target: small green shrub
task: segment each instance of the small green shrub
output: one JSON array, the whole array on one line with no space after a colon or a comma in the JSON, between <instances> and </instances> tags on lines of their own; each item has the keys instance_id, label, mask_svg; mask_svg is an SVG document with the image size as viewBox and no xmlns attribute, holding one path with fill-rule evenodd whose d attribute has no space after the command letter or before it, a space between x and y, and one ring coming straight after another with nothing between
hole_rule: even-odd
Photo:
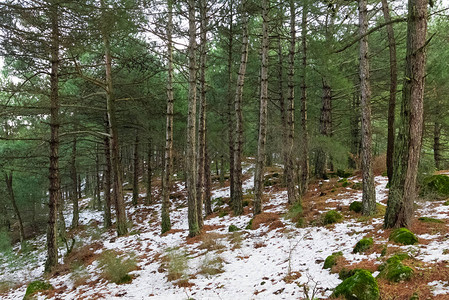
<instances>
[{"instance_id":1,"label":"small green shrub","mask_svg":"<svg viewBox=\"0 0 449 300\"><path fill-rule=\"evenodd\" d=\"M323 222L325 225L340 222L343 218L343 217L339 212L334 210L329 210L331 211L326 212L323 219Z\"/></svg>"},{"instance_id":2,"label":"small green shrub","mask_svg":"<svg viewBox=\"0 0 449 300\"><path fill-rule=\"evenodd\" d=\"M394 230L393 230L390 235L389 240L393 241L400 244L407 245L412 245L417 243L418 242L418 238L409 230L405 228L399 228Z\"/></svg>"},{"instance_id":3,"label":"small green shrub","mask_svg":"<svg viewBox=\"0 0 449 300\"><path fill-rule=\"evenodd\" d=\"M164 264L167 268L168 273L167 278L169 281L178 280L186 280L187 278L188 258L187 254L185 251L178 248L171 248L166 250L167 252L164 258Z\"/></svg>"},{"instance_id":4,"label":"small green shrub","mask_svg":"<svg viewBox=\"0 0 449 300\"><path fill-rule=\"evenodd\" d=\"M343 254L340 250L340 252L335 252L331 255L330 255L326 258L324 262L323 269L331 269L336 263L337 258L344 255Z\"/></svg>"},{"instance_id":5,"label":"small green shrub","mask_svg":"<svg viewBox=\"0 0 449 300\"><path fill-rule=\"evenodd\" d=\"M440 197L445 197L449 196L449 176L445 175L433 175L425 178L424 178L423 182L422 193L425 194L435 194Z\"/></svg>"},{"instance_id":6,"label":"small green shrub","mask_svg":"<svg viewBox=\"0 0 449 300\"><path fill-rule=\"evenodd\" d=\"M113 250L107 250L102 253L99 260L99 265L103 271L102 275L106 279L117 284L121 284L128 283L132 281L132 277L127 273L136 269L137 267L136 261L133 254L130 258L125 259L125 258L119 256L120 254Z\"/></svg>"},{"instance_id":7,"label":"small green shrub","mask_svg":"<svg viewBox=\"0 0 449 300\"><path fill-rule=\"evenodd\" d=\"M36 281L34 281L29 284L26 290L25 296L24 296L23 300L29 300L33 299L33 295L37 293L38 292L40 292L53 289L53 287L50 283L38 280Z\"/></svg>"},{"instance_id":8,"label":"small green shrub","mask_svg":"<svg viewBox=\"0 0 449 300\"><path fill-rule=\"evenodd\" d=\"M357 253L364 252L370 248L373 244L373 239L371 238L363 238L356 244L353 250L353 253Z\"/></svg>"},{"instance_id":9,"label":"small green shrub","mask_svg":"<svg viewBox=\"0 0 449 300\"><path fill-rule=\"evenodd\" d=\"M443 205L448 206L449 206L449 200L448 200L444 202Z\"/></svg>"},{"instance_id":10,"label":"small green shrub","mask_svg":"<svg viewBox=\"0 0 449 300\"><path fill-rule=\"evenodd\" d=\"M423 222L430 223L444 223L444 221L438 219L427 217L421 217L419 218L418 219L418 220Z\"/></svg>"},{"instance_id":11,"label":"small green shrub","mask_svg":"<svg viewBox=\"0 0 449 300\"><path fill-rule=\"evenodd\" d=\"M301 203L298 201L289 207L288 211L285 216L286 219L289 219L295 222L301 217L303 210Z\"/></svg>"},{"instance_id":12,"label":"small green shrub","mask_svg":"<svg viewBox=\"0 0 449 300\"><path fill-rule=\"evenodd\" d=\"M88 271L84 265L78 263L74 263L71 268L72 270L70 276L73 282L75 287L85 284L90 278L89 272Z\"/></svg>"},{"instance_id":13,"label":"small green shrub","mask_svg":"<svg viewBox=\"0 0 449 300\"><path fill-rule=\"evenodd\" d=\"M342 183L342 187L348 187L350 184L350 182L346 181Z\"/></svg>"},{"instance_id":14,"label":"small green shrub","mask_svg":"<svg viewBox=\"0 0 449 300\"><path fill-rule=\"evenodd\" d=\"M354 183L351 188L357 190L362 190L363 186L361 182L356 182L358 183Z\"/></svg>"},{"instance_id":15,"label":"small green shrub","mask_svg":"<svg viewBox=\"0 0 449 300\"><path fill-rule=\"evenodd\" d=\"M235 225L231 224L228 229L228 232L233 232L241 230L240 228Z\"/></svg>"},{"instance_id":16,"label":"small green shrub","mask_svg":"<svg viewBox=\"0 0 449 300\"><path fill-rule=\"evenodd\" d=\"M362 210L362 202L360 201L354 201L350 204L349 209L349 210L353 211L357 213L360 213Z\"/></svg>"},{"instance_id":17,"label":"small green shrub","mask_svg":"<svg viewBox=\"0 0 449 300\"><path fill-rule=\"evenodd\" d=\"M2 253L6 252L10 252L12 249L11 241L10 237L8 233L4 231L0 231L0 252Z\"/></svg>"},{"instance_id":18,"label":"small green shrub","mask_svg":"<svg viewBox=\"0 0 449 300\"><path fill-rule=\"evenodd\" d=\"M338 176L343 178L347 178L351 176L352 174L352 172L343 170L341 169L337 169L336 174Z\"/></svg>"},{"instance_id":19,"label":"small green shrub","mask_svg":"<svg viewBox=\"0 0 449 300\"><path fill-rule=\"evenodd\" d=\"M250 230L252 229L253 217L249 222L245 228L245 229Z\"/></svg>"},{"instance_id":20,"label":"small green shrub","mask_svg":"<svg viewBox=\"0 0 449 300\"><path fill-rule=\"evenodd\" d=\"M217 215L221 218L229 214L227 213L229 212L224 211L220 211L219 215Z\"/></svg>"},{"instance_id":21,"label":"small green shrub","mask_svg":"<svg viewBox=\"0 0 449 300\"><path fill-rule=\"evenodd\" d=\"M335 297L343 296L344 298L352 300L352 299L367 300L376 300L380 298L379 290L378 285L376 280L369 271L361 269L356 271L354 275L346 279L335 288L333 295Z\"/></svg>"}]
</instances>

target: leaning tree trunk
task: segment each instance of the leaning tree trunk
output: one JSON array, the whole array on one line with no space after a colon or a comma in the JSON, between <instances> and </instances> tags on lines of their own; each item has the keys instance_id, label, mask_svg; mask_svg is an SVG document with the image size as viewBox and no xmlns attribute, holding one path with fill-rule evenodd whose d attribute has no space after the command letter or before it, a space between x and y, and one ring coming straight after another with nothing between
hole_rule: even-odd
<instances>
[{"instance_id":1,"label":"leaning tree trunk","mask_svg":"<svg viewBox=\"0 0 449 300\"><path fill-rule=\"evenodd\" d=\"M60 187L59 164L59 106L59 64L60 60L59 55L59 30L58 5L56 1L51 3L50 8L51 35L50 52L51 71L50 76L50 166L49 179L50 183L49 194L49 214L47 232L47 258L45 264L45 272L50 272L57 263L58 254L57 237L57 224L58 204L60 201Z\"/></svg>"},{"instance_id":2,"label":"leaning tree trunk","mask_svg":"<svg viewBox=\"0 0 449 300\"><path fill-rule=\"evenodd\" d=\"M416 190L416 181L421 148L422 144L423 118L423 103L426 57L427 8L428 0L409 0L408 5L408 12L406 54L405 74L404 78L402 103L401 106L401 122L397 139L395 144L393 176L391 182L390 190L384 222L384 227L388 228L397 227L410 227L414 210L413 206L417 195Z\"/></svg>"},{"instance_id":3,"label":"leaning tree trunk","mask_svg":"<svg viewBox=\"0 0 449 300\"><path fill-rule=\"evenodd\" d=\"M116 226L118 237L127 234L127 221L123 191L122 181L122 175L120 161L118 135L117 122L116 118L115 99L113 88L112 75L112 56L110 47L109 34L104 26L102 28L103 44L105 52L105 66L106 74L105 78L106 86L106 94L107 110L110 132L111 161L113 182L112 183L116 214L117 221ZM103 10L104 18L108 17L106 15L107 11L104 0L101 1L101 6Z\"/></svg>"},{"instance_id":4,"label":"leaning tree trunk","mask_svg":"<svg viewBox=\"0 0 449 300\"><path fill-rule=\"evenodd\" d=\"M367 9L367 0L359 0L359 35L363 37L360 41L359 56L360 65L359 66L360 84L362 119L362 182L363 186L362 203L362 214L370 216L374 214L376 210L376 200L372 156L371 103L371 92L369 68L368 53L368 38L366 34L368 28Z\"/></svg>"},{"instance_id":5,"label":"leaning tree trunk","mask_svg":"<svg viewBox=\"0 0 449 300\"><path fill-rule=\"evenodd\" d=\"M197 203L196 180L197 165L196 156L196 104L197 100L196 89L196 37L195 10L195 0L189 0L189 45L188 50L189 72L189 86L187 132L187 136L186 141L187 145L186 166L187 184L188 204L188 214L189 236L193 237L199 234L200 230L198 222Z\"/></svg>"},{"instance_id":6,"label":"leaning tree trunk","mask_svg":"<svg viewBox=\"0 0 449 300\"><path fill-rule=\"evenodd\" d=\"M76 158L76 150L77 142L76 135L73 140L71 157L70 164L70 175L72 182L70 194L70 196L73 206L73 212L71 228L77 228L79 225L79 210L77 188L77 181Z\"/></svg>"},{"instance_id":7,"label":"leaning tree trunk","mask_svg":"<svg viewBox=\"0 0 449 300\"><path fill-rule=\"evenodd\" d=\"M254 181L254 192L255 196L254 203L254 216L262 212L262 200L264 185L263 179L264 179L265 154L267 123L268 86L268 49L269 45L268 28L268 0L263 0L262 25L262 55L261 78L260 104L259 119L259 124L258 147Z\"/></svg>"},{"instance_id":8,"label":"leaning tree trunk","mask_svg":"<svg viewBox=\"0 0 449 300\"><path fill-rule=\"evenodd\" d=\"M5 181L8 193L11 203L13 207L14 213L15 214L18 221L19 229L19 236L22 246L25 239L25 237L24 228L22 218L16 202L13 186L13 174L11 170L8 175L5 171Z\"/></svg>"},{"instance_id":9,"label":"leaning tree trunk","mask_svg":"<svg viewBox=\"0 0 449 300\"><path fill-rule=\"evenodd\" d=\"M104 181L104 224L105 228L109 228L112 226L111 209L111 176L112 176L111 172L112 166L111 166L110 143L110 138L106 136L104 139L105 162ZM108 119L106 115L105 120L105 128L106 132L110 132Z\"/></svg>"},{"instance_id":10,"label":"leaning tree trunk","mask_svg":"<svg viewBox=\"0 0 449 300\"><path fill-rule=\"evenodd\" d=\"M139 179L139 137L138 132L136 129L136 134L134 147L133 168L133 188L132 203L135 207L138 203L139 189L138 183Z\"/></svg>"},{"instance_id":11,"label":"leaning tree trunk","mask_svg":"<svg viewBox=\"0 0 449 300\"><path fill-rule=\"evenodd\" d=\"M307 87L306 83L307 67L307 30L308 0L305 0L303 6L301 28L302 65L301 74L301 136L300 159L300 196L304 195L308 188L309 174L309 146L307 126ZM295 14L294 3L292 0L290 5L291 13L291 24L290 22L291 32L290 60L291 76L291 93L294 92L294 85L293 78L294 74L295 32L295 18L294 20ZM294 121L293 119L294 113L293 109L294 101L293 93L292 95L291 104L292 109L291 116L291 142L291 147L293 147L293 142L294 130L293 125ZM293 191L294 187L287 188ZM291 160L293 164L293 156ZM291 199L293 202L294 198Z\"/></svg>"},{"instance_id":12,"label":"leaning tree trunk","mask_svg":"<svg viewBox=\"0 0 449 300\"><path fill-rule=\"evenodd\" d=\"M387 174L389 181L391 181L393 172L393 158L395 138L395 110L396 104L397 82L397 70L396 47L395 37L394 35L393 26L391 23L386 26L389 46L390 64L390 92L389 96L388 119L387 155L386 159L387 169ZM391 22L391 18L389 10L389 6L387 0L382 0L382 8L385 21L387 23Z\"/></svg>"},{"instance_id":13,"label":"leaning tree trunk","mask_svg":"<svg viewBox=\"0 0 449 300\"><path fill-rule=\"evenodd\" d=\"M166 134L164 154L164 169L162 181L162 191L161 224L161 233L165 233L171 229L171 224L169 212L170 201L169 199L171 188L171 175L173 160L173 109L174 105L173 86L173 50L172 39L173 23L172 19L173 15L173 5L172 0L167 1L168 9L167 38L168 73L167 84L167 96L166 119L166 126L165 134ZM151 161L148 161L148 167L150 167ZM148 190L147 192L147 198L148 196Z\"/></svg>"},{"instance_id":14,"label":"leaning tree trunk","mask_svg":"<svg viewBox=\"0 0 449 300\"><path fill-rule=\"evenodd\" d=\"M247 14L245 8L245 1L241 1L242 27L242 44L240 65L238 73L234 104L235 106L235 144L233 157L234 161L234 192L233 207L234 215L241 215L243 212L243 194L242 187L243 183L242 174L243 139L243 121L242 104L243 92L248 56L248 47L249 43Z\"/></svg>"}]
</instances>

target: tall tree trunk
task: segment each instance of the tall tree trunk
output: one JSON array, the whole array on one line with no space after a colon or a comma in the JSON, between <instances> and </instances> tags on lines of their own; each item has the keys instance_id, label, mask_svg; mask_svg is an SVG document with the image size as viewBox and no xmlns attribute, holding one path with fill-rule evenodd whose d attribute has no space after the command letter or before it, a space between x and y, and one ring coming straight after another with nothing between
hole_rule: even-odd
<instances>
[{"instance_id":1,"label":"tall tree trunk","mask_svg":"<svg viewBox=\"0 0 449 300\"><path fill-rule=\"evenodd\" d=\"M189 236L193 237L200 233L200 228L198 223L197 202L196 179L197 172L196 149L196 104L197 100L196 89L196 39L195 4L195 0L189 0L188 4L189 14L189 45L188 50L189 72L189 99L188 104L187 139L186 171L187 175L188 212Z\"/></svg>"},{"instance_id":2,"label":"tall tree trunk","mask_svg":"<svg viewBox=\"0 0 449 300\"><path fill-rule=\"evenodd\" d=\"M145 204L148 205L152 204L153 201L152 196L152 185L153 169L152 165L153 161L153 154L152 141L150 137L148 140L147 166L147 186L146 193L147 191L146 197ZM165 207L163 207L164 211ZM165 175L164 173L163 178Z\"/></svg>"},{"instance_id":3,"label":"tall tree trunk","mask_svg":"<svg viewBox=\"0 0 449 300\"><path fill-rule=\"evenodd\" d=\"M307 34L308 0L305 0L303 6L301 26L301 38L302 58L301 81L301 136L300 159L300 196L304 195L308 188L309 174L309 146L307 124L307 87L306 83L307 65ZM295 27L295 22L294 15L295 17L294 2L291 0L290 10L291 8L291 36L290 63L292 68L291 89L294 90L293 75L294 77L294 51L295 47L294 43L295 38L294 33ZM294 133L293 128L293 122L294 111L292 111L291 116L292 119L291 132L292 137L290 142L293 148L293 137ZM292 102L291 106L294 106L294 97L292 97ZM289 188L293 191L294 186ZM292 162L293 164L293 159L291 157Z\"/></svg>"},{"instance_id":4,"label":"tall tree trunk","mask_svg":"<svg viewBox=\"0 0 449 300\"><path fill-rule=\"evenodd\" d=\"M442 148L441 141L440 141L442 125L439 121L435 121L434 124L434 144L433 142L434 158L435 166L436 170L440 170L441 168L442 156L441 152Z\"/></svg>"},{"instance_id":5,"label":"tall tree trunk","mask_svg":"<svg viewBox=\"0 0 449 300\"><path fill-rule=\"evenodd\" d=\"M82 185L81 174L78 174L78 198L81 199L82 197Z\"/></svg>"},{"instance_id":6,"label":"tall tree trunk","mask_svg":"<svg viewBox=\"0 0 449 300\"><path fill-rule=\"evenodd\" d=\"M234 215L241 215L243 212L243 200L242 202L243 195L242 186L243 182L242 175L243 139L243 123L242 104L243 92L248 56L248 47L249 43L247 14L245 6L245 0L243 0L240 7L242 16L242 44L241 57L234 102L235 112L235 144L233 157L234 163L234 190L233 207Z\"/></svg>"},{"instance_id":7,"label":"tall tree trunk","mask_svg":"<svg viewBox=\"0 0 449 300\"><path fill-rule=\"evenodd\" d=\"M376 212L376 200L374 178L373 172L372 151L371 108L371 92L368 53L368 38L366 34L368 28L367 9L367 0L359 0L359 35L363 37L360 41L359 55L360 63L359 67L360 81L361 104L362 112L362 182L363 186L362 203L362 214L370 216Z\"/></svg>"},{"instance_id":8,"label":"tall tree trunk","mask_svg":"<svg viewBox=\"0 0 449 300\"><path fill-rule=\"evenodd\" d=\"M102 211L102 207L101 194L100 192L101 190L100 168L100 165L99 146L100 145L96 144L95 167L95 178L96 182L95 187L95 197L97 202L98 210Z\"/></svg>"},{"instance_id":9,"label":"tall tree trunk","mask_svg":"<svg viewBox=\"0 0 449 300\"><path fill-rule=\"evenodd\" d=\"M229 153L229 171L230 193L230 199L234 206L235 196L235 187L237 183L235 181L235 176L236 172L235 167L235 129L233 114L233 104L235 107L235 103L233 103L232 86L232 71L233 59L232 61L234 33L233 28L233 0L230 0L229 29L228 56L227 60L228 82L227 99L228 97L228 109L227 113L228 129Z\"/></svg>"},{"instance_id":10,"label":"tall tree trunk","mask_svg":"<svg viewBox=\"0 0 449 300\"><path fill-rule=\"evenodd\" d=\"M70 175L72 182L70 196L73 206L73 212L71 228L77 228L79 224L79 210L77 188L77 181L76 158L76 153L77 139L75 134L72 145L72 150L70 164Z\"/></svg>"},{"instance_id":11,"label":"tall tree trunk","mask_svg":"<svg viewBox=\"0 0 449 300\"><path fill-rule=\"evenodd\" d=\"M111 163L110 138L105 136L104 141L105 160L104 183L104 224L105 228L109 228L112 226L111 209L111 179L112 174L111 173L112 168ZM105 121L105 128L106 132L110 132L108 119L106 114Z\"/></svg>"},{"instance_id":12,"label":"tall tree trunk","mask_svg":"<svg viewBox=\"0 0 449 300\"><path fill-rule=\"evenodd\" d=\"M45 264L45 272L50 272L57 263L58 254L57 237L57 222L58 204L60 201L60 187L59 164L59 106L59 64L60 60L59 55L59 15L58 0L51 1L49 14L51 25L51 34L50 53L51 57L50 90L50 166L49 179L50 183L49 192L49 214L47 232L47 258Z\"/></svg>"},{"instance_id":13,"label":"tall tree trunk","mask_svg":"<svg viewBox=\"0 0 449 300\"><path fill-rule=\"evenodd\" d=\"M353 94L352 100L350 106L351 111L350 122L350 134L351 140L350 151L352 156L349 159L349 167L353 169L360 169L360 156L361 146L360 125L361 121L360 102L360 94L357 88L355 88Z\"/></svg>"},{"instance_id":14,"label":"tall tree trunk","mask_svg":"<svg viewBox=\"0 0 449 300\"><path fill-rule=\"evenodd\" d=\"M139 137L138 132L136 129L136 134L134 148L133 169L133 190L132 203L135 207L138 203L139 189L138 180L139 182Z\"/></svg>"},{"instance_id":15,"label":"tall tree trunk","mask_svg":"<svg viewBox=\"0 0 449 300\"><path fill-rule=\"evenodd\" d=\"M387 149L387 155L386 159L387 167L387 173L389 181L391 181L393 172L393 158L395 138L395 110L396 104L397 82L397 68L396 49L396 45L394 33L393 28L393 24L388 24L386 27L388 39L389 46L390 64L390 93L389 97L388 118L388 126ZM382 0L382 7L384 18L386 23L391 22L391 18L389 10L389 6L387 0Z\"/></svg>"},{"instance_id":16,"label":"tall tree trunk","mask_svg":"<svg viewBox=\"0 0 449 300\"><path fill-rule=\"evenodd\" d=\"M420 154L422 143L423 119L423 103L426 56L425 50L426 44L427 20L427 0L409 0L408 5L408 12L406 54L405 74L404 78L402 103L401 106L401 124L395 146L393 175L391 183L384 223L385 228L400 227L410 227L414 211L413 207L416 196L416 181Z\"/></svg>"},{"instance_id":17,"label":"tall tree trunk","mask_svg":"<svg viewBox=\"0 0 449 300\"><path fill-rule=\"evenodd\" d=\"M13 207L14 213L15 214L18 221L19 227L19 237L22 245L25 239L25 236L23 223L20 212L17 205L14 192L13 185L13 174L11 170L8 175L5 171L5 181L8 193L11 203Z\"/></svg>"},{"instance_id":18,"label":"tall tree trunk","mask_svg":"<svg viewBox=\"0 0 449 300\"><path fill-rule=\"evenodd\" d=\"M206 96L206 70L207 48L207 28L208 24L207 9L207 0L201 0L200 7L200 58L200 85L199 114L198 137L198 167L197 190L197 205L198 223L200 230L203 226L203 205L205 197L206 177L205 169L206 163L206 111L207 107Z\"/></svg>"},{"instance_id":19,"label":"tall tree trunk","mask_svg":"<svg viewBox=\"0 0 449 300\"><path fill-rule=\"evenodd\" d=\"M118 237L127 234L127 221L122 182L122 172L120 164L120 156L119 149L118 134L115 105L115 98L113 89L112 74L112 56L110 47L109 34L104 26L102 26L102 32L103 44L105 52L106 88L106 93L107 111L109 123L110 133L111 162L113 179L113 183L112 183L115 206L117 221L116 225ZM104 0L101 0L101 3L103 18L107 18L106 13L108 13Z\"/></svg>"},{"instance_id":20,"label":"tall tree trunk","mask_svg":"<svg viewBox=\"0 0 449 300\"><path fill-rule=\"evenodd\" d=\"M263 183L264 176L265 156L266 137L268 92L268 49L269 45L268 28L268 10L269 0L263 0L263 6L262 17L263 21L262 26L262 55L261 78L260 104L259 119L258 147L254 181L255 196L254 205L254 216L262 212L262 199L264 186Z\"/></svg>"},{"instance_id":21,"label":"tall tree trunk","mask_svg":"<svg viewBox=\"0 0 449 300\"><path fill-rule=\"evenodd\" d=\"M172 39L173 23L172 19L173 11L173 5L172 0L168 0L167 4L168 6L167 40L168 69L167 88L167 97L166 120L166 134L164 160L164 169L162 183L162 197L161 220L161 233L165 233L171 229L171 223L169 213L170 202L169 197L171 189L171 175L173 160L173 109L174 105L173 86L173 50ZM150 164L149 160L148 164ZM148 190L147 195L148 197Z\"/></svg>"},{"instance_id":22,"label":"tall tree trunk","mask_svg":"<svg viewBox=\"0 0 449 300\"><path fill-rule=\"evenodd\" d=\"M322 136L329 137L331 134L332 117L331 113L332 109L332 91L330 86L324 77L322 80L322 87L323 91L322 100L322 106L320 116L320 133ZM323 179L327 179L328 153L321 148L320 147L315 155L315 174L316 178Z\"/></svg>"}]
</instances>

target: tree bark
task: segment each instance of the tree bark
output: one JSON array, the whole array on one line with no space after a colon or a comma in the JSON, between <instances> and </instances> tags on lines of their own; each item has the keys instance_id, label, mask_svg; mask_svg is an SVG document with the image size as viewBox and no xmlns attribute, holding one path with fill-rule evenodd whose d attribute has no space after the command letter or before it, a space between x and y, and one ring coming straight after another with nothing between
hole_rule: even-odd
<instances>
[{"instance_id":1,"label":"tree bark","mask_svg":"<svg viewBox=\"0 0 449 300\"><path fill-rule=\"evenodd\" d=\"M255 196L254 205L254 216L262 212L262 199L264 186L263 182L264 176L265 156L267 116L268 90L268 49L269 45L268 26L268 10L269 0L263 0L262 23L262 55L261 78L260 104L259 119L258 147L254 181Z\"/></svg>"},{"instance_id":2,"label":"tree bark","mask_svg":"<svg viewBox=\"0 0 449 300\"><path fill-rule=\"evenodd\" d=\"M247 14L245 6L245 0L241 1L242 27L242 45L240 65L238 73L234 104L235 110L235 144L233 157L234 161L234 174L233 178L234 182L234 190L233 207L234 215L241 215L243 212L243 200L242 202L243 195L242 186L243 182L242 175L243 139L243 121L242 106L243 92L248 56L248 47L249 43Z\"/></svg>"},{"instance_id":3,"label":"tree bark","mask_svg":"<svg viewBox=\"0 0 449 300\"><path fill-rule=\"evenodd\" d=\"M19 224L19 237L22 245L25 239L25 236L23 223L20 212L17 205L14 192L13 185L13 174L10 170L9 175L5 171L5 181L8 193L11 203L13 207L14 213L15 214Z\"/></svg>"},{"instance_id":4,"label":"tree bark","mask_svg":"<svg viewBox=\"0 0 449 300\"><path fill-rule=\"evenodd\" d=\"M360 40L359 57L359 68L362 118L362 183L363 187L362 202L362 214L370 216L374 214L376 210L376 199L372 159L372 145L371 112L371 92L368 53L368 38L365 34L368 28L367 9L367 0L359 0L359 35L364 37Z\"/></svg>"},{"instance_id":5,"label":"tree bark","mask_svg":"<svg viewBox=\"0 0 449 300\"><path fill-rule=\"evenodd\" d=\"M77 181L76 158L76 149L77 143L76 134L75 136L72 145L72 150L70 164L70 175L72 182L70 194L70 196L73 206L73 212L71 228L77 228L79 225L79 210L77 188Z\"/></svg>"},{"instance_id":6,"label":"tree bark","mask_svg":"<svg viewBox=\"0 0 449 300\"><path fill-rule=\"evenodd\" d=\"M95 197L97 202L98 210L102 211L102 206L101 195L100 190L101 192L101 186L100 169L100 165L99 146L100 145L96 144L95 167L95 178L96 182L95 187L96 185L95 192Z\"/></svg>"},{"instance_id":7,"label":"tree bark","mask_svg":"<svg viewBox=\"0 0 449 300\"><path fill-rule=\"evenodd\" d=\"M228 88L227 92L228 104L227 118L228 124L228 130L229 152L229 171L230 193L230 199L234 206L235 196L235 188L237 183L235 181L235 176L236 172L235 167L235 134L236 126L234 125L233 110L233 104L235 107L235 103L233 103L232 86L232 67L233 63L232 59L233 49L233 41L234 37L233 24L233 0L230 0L229 32L228 55L227 61L228 81Z\"/></svg>"},{"instance_id":8,"label":"tree bark","mask_svg":"<svg viewBox=\"0 0 449 300\"><path fill-rule=\"evenodd\" d=\"M205 192L204 205L206 217L212 214L213 213L212 209L211 200L211 175L210 164L209 151L207 147L205 149Z\"/></svg>"},{"instance_id":9,"label":"tree bark","mask_svg":"<svg viewBox=\"0 0 449 300\"><path fill-rule=\"evenodd\" d=\"M382 9L384 17L386 23L390 23L386 27L388 39L389 46L390 64L390 92L389 96L388 119L387 155L386 159L387 169L387 175L390 182L391 182L393 171L393 160L395 137L395 110L396 104L397 82L397 68L396 49L396 45L393 27L389 10L389 6L387 0L382 0Z\"/></svg>"},{"instance_id":10,"label":"tree bark","mask_svg":"<svg viewBox=\"0 0 449 300\"><path fill-rule=\"evenodd\" d=\"M196 104L197 100L196 89L196 39L195 4L195 0L189 0L188 4L189 16L189 45L188 50L189 72L189 86L187 132L187 148L186 163L187 183L188 205L188 213L189 235L191 237L198 235L200 232L200 228L198 222L197 202L196 179L197 171L196 148Z\"/></svg>"},{"instance_id":11,"label":"tree bark","mask_svg":"<svg viewBox=\"0 0 449 300\"><path fill-rule=\"evenodd\" d=\"M426 57L427 8L428 0L409 0L408 5L407 37L406 50L405 76L403 87L403 94L401 108L401 122L397 139L395 144L393 176L391 183L384 223L384 228L405 227L409 227L411 224L414 210L413 206L417 195L416 190L416 181L421 148L422 144L423 118L423 103Z\"/></svg>"},{"instance_id":12,"label":"tree bark","mask_svg":"<svg viewBox=\"0 0 449 300\"><path fill-rule=\"evenodd\" d=\"M104 184L104 224L105 228L109 228L112 226L111 209L111 176L112 176L111 172L112 166L111 166L110 143L110 138L105 136L104 141L105 161ZM105 128L106 132L110 132L108 119L106 114L105 121Z\"/></svg>"},{"instance_id":13,"label":"tree bark","mask_svg":"<svg viewBox=\"0 0 449 300\"><path fill-rule=\"evenodd\" d=\"M301 136L300 159L300 182L299 186L301 197L307 191L309 178L309 147L307 123L307 87L306 83L307 67L307 30L308 0L305 0L303 6L301 28L301 39L302 57L301 82ZM294 7L294 3L292 0L291 5L291 22L290 20L291 34L290 64L291 72L291 93L294 93L294 84L293 80L294 72L294 51L295 47L294 42L295 38L294 34L295 22L294 16L295 12ZM294 102L293 94L292 96L290 107L292 107L291 118L292 125L290 125L291 136L291 147L293 147L294 125L294 112L293 108ZM289 188L293 193L294 186ZM293 165L293 156L291 159ZM291 201L295 200L293 197Z\"/></svg>"},{"instance_id":14,"label":"tree bark","mask_svg":"<svg viewBox=\"0 0 449 300\"><path fill-rule=\"evenodd\" d=\"M138 203L139 189L138 183L139 179L139 135L137 130L136 129L136 134L134 148L133 169L133 190L132 203L135 207Z\"/></svg>"},{"instance_id":15,"label":"tree bark","mask_svg":"<svg viewBox=\"0 0 449 300\"><path fill-rule=\"evenodd\" d=\"M57 237L57 221L58 205L60 201L60 187L59 164L59 128L60 124L59 117L59 110L60 106L59 99L59 65L60 61L59 54L59 12L58 1L56 0L51 2L50 6L49 15L51 25L50 60L51 64L50 83L50 158L49 179L50 183L49 192L49 212L47 232L47 258L45 264L45 272L48 273L57 265L58 254Z\"/></svg>"},{"instance_id":16,"label":"tree bark","mask_svg":"<svg viewBox=\"0 0 449 300\"><path fill-rule=\"evenodd\" d=\"M173 85L173 46L172 42L173 22L173 4L172 0L168 0L167 3L168 14L167 31L167 48L168 64L167 93L166 124L166 132L164 155L164 169L162 181L162 196L161 219L161 233L163 234L171 229L171 224L169 212L170 201L169 197L171 189L171 176L173 161L173 110L174 106ZM150 165L150 160L147 165ZM147 198L148 196L148 189L147 191Z\"/></svg>"},{"instance_id":17,"label":"tree bark","mask_svg":"<svg viewBox=\"0 0 449 300\"><path fill-rule=\"evenodd\" d=\"M322 106L320 116L320 133L322 136L329 137L331 136L332 116L331 114L332 108L332 91L330 86L324 77L322 80L322 88L323 92L322 101ZM327 179L327 173L328 155L321 147L317 151L315 159L315 174L316 178L321 179Z\"/></svg>"},{"instance_id":18,"label":"tree bark","mask_svg":"<svg viewBox=\"0 0 449 300\"><path fill-rule=\"evenodd\" d=\"M434 124L434 144L433 142L434 158L435 166L436 170L440 170L441 169L442 155L441 153L442 149L442 145L440 140L441 134L442 125L439 121L435 121Z\"/></svg>"},{"instance_id":19,"label":"tree bark","mask_svg":"<svg viewBox=\"0 0 449 300\"><path fill-rule=\"evenodd\" d=\"M146 197L145 204L148 205L152 204L153 200L152 193L152 188L153 168L153 154L152 141L150 137L148 140L147 165L147 184L146 193L147 191ZM165 176L164 174L163 177Z\"/></svg>"},{"instance_id":20,"label":"tree bark","mask_svg":"<svg viewBox=\"0 0 449 300\"><path fill-rule=\"evenodd\" d=\"M105 54L105 64L106 74L105 78L106 86L106 92L107 112L109 124L110 134L111 162L113 182L112 181L113 194L114 198L117 222L116 221L117 232L118 236L126 235L128 231L127 226L127 221L124 198L122 181L122 172L120 164L120 160L118 135L115 105L115 99L112 78L112 56L110 47L109 34L104 26L102 26L102 35ZM101 0L101 5L103 17L106 19L107 9L103 0Z\"/></svg>"}]
</instances>

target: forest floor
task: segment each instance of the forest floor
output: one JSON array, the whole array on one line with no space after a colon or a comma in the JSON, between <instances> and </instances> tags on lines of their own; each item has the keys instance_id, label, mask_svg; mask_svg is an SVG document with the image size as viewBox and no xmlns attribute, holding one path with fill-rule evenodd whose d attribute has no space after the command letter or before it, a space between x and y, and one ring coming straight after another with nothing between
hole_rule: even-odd
<instances>
[{"instance_id":1,"label":"forest floor","mask_svg":"<svg viewBox=\"0 0 449 300\"><path fill-rule=\"evenodd\" d=\"M246 204L244 215L234 217L228 204L229 188L216 185L213 194L214 214L205 219L202 235L188 239L186 192L183 183L175 182L176 191L173 195L171 211L172 231L160 236L160 205L157 188L155 191L155 204L131 206L131 194L127 194L128 204L128 216L132 224L129 235L117 238L114 229L108 231L102 230L102 213L89 208L91 198L81 200L80 228L68 234L76 240L72 253L66 256L61 248L60 266L50 276L42 277L45 258L45 234L28 242L28 249L21 251L18 244L11 253L0 254L0 299L23 299L28 282L38 279L46 279L55 289L38 295L38 299L299 299L328 298L340 281L338 272L343 269L365 268L377 275L379 265L394 252L407 252L411 257L404 262L414 270L413 278L407 282L390 283L383 279L378 279L382 299L409 299L415 293L422 299L449 299L449 206L443 206L444 201L420 200L416 206L416 216L411 229L418 236L419 244L403 247L388 240L390 230L383 230L383 215L388 192L386 177L375 176L378 214L371 219L349 210L349 205L354 201L361 201L360 178L351 176L346 182L337 177L311 184L309 191L303 200L303 218L298 228L297 218L289 219L286 190L278 183L281 168L271 167L267 175L274 184L265 188L264 212L251 221L252 164L246 162L244 188ZM322 215L329 210L338 210L344 217L341 222L323 226ZM353 253L354 245L364 237L373 237L374 245L364 253ZM323 262L327 256L339 251L343 254L332 269L323 269ZM111 273L129 272L130 276L116 280ZM442 222L422 222L417 217L432 217ZM71 220L70 205L66 206L66 220ZM242 230L228 232L231 224ZM121 284L112 283L113 280L126 282Z\"/></svg>"}]
</instances>

